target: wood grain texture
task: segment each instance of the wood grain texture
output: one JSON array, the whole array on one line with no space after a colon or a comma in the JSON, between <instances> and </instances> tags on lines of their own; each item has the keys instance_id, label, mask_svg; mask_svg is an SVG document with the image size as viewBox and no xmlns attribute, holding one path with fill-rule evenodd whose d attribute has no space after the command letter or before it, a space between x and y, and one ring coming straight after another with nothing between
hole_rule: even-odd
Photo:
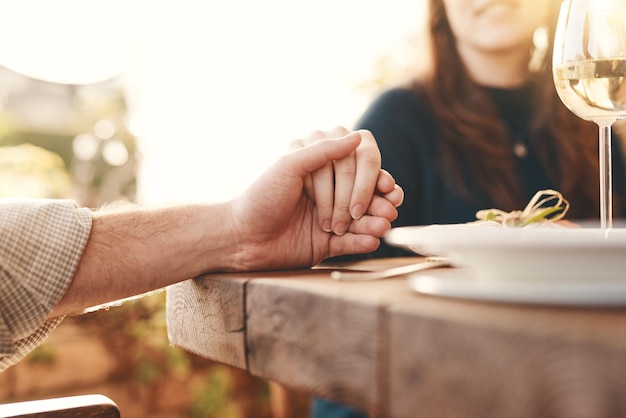
<instances>
[{"instance_id":1,"label":"wood grain texture","mask_svg":"<svg viewBox=\"0 0 626 418\"><path fill-rule=\"evenodd\" d=\"M377 406L376 385L372 384L378 378L376 364L381 345L377 338L379 325L378 311L365 304L327 297L293 288L278 280L266 279L248 283L247 309L248 321L247 343L249 350L249 369L252 374L276 381L296 389L306 389L320 396L340 399L349 404L357 405L370 404Z\"/></svg>"},{"instance_id":2,"label":"wood grain texture","mask_svg":"<svg viewBox=\"0 0 626 418\"><path fill-rule=\"evenodd\" d=\"M246 280L237 276L221 275L206 275L195 279L182 282L169 287L167 291L167 308L168 336L170 341L173 345L215 361L247 370L245 340L244 296Z\"/></svg>"},{"instance_id":3,"label":"wood grain texture","mask_svg":"<svg viewBox=\"0 0 626 418\"><path fill-rule=\"evenodd\" d=\"M425 297L389 311L390 346L405 349L394 349L389 364L389 390L393 399L390 405L390 415L394 417L518 417L581 418L626 416L626 397L620 395L626 388L626 338L626 317L623 312L510 306L441 300ZM455 310L462 306L466 317L460 318ZM434 309L427 315L417 315L429 306ZM454 305L449 313L444 310L446 305ZM607 323L612 323L612 332L607 332ZM428 306L417 306L420 301Z\"/></svg>"},{"instance_id":4,"label":"wood grain texture","mask_svg":"<svg viewBox=\"0 0 626 418\"><path fill-rule=\"evenodd\" d=\"M369 282L341 282L330 279L330 270L316 269L258 275L247 283L246 290L247 339L249 370L254 375L325 398L337 400L370 412L371 416L377 416L387 409L385 393L377 383L387 380L381 373L381 360L387 357L386 328L384 310L398 292L404 293L407 289L404 279ZM407 258L385 263L365 261L352 266L358 269L377 269L416 262L416 258Z\"/></svg>"}]
</instances>

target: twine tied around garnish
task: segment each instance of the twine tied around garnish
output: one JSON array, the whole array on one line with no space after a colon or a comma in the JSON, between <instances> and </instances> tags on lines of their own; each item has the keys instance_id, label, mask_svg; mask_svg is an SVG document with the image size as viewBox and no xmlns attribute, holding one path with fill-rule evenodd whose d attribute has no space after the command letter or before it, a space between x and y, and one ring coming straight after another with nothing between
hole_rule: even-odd
<instances>
[{"instance_id":1,"label":"twine tied around garnish","mask_svg":"<svg viewBox=\"0 0 626 418\"><path fill-rule=\"evenodd\" d=\"M557 191L548 189L538 191L533 197L522 211L514 211L508 212L497 209L485 209L477 212L476 216L479 221L495 221L505 226L522 227L539 222L555 222L563 218L569 209L569 202Z\"/></svg>"}]
</instances>

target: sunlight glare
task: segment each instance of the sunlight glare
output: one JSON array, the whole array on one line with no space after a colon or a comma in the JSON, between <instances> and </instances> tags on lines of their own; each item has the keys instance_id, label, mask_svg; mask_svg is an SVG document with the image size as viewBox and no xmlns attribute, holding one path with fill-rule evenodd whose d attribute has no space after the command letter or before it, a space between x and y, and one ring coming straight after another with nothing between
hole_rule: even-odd
<instances>
[{"instance_id":1,"label":"sunlight glare","mask_svg":"<svg viewBox=\"0 0 626 418\"><path fill-rule=\"evenodd\" d=\"M69 84L91 84L107 80L117 76L126 71L131 61L132 50L131 33L131 18L124 0L93 0L89 1L77 0L0 0L0 38L4 40L0 44L0 64L15 71L31 77L56 83Z\"/></svg>"},{"instance_id":2,"label":"sunlight glare","mask_svg":"<svg viewBox=\"0 0 626 418\"><path fill-rule=\"evenodd\" d=\"M395 45L416 32L423 19L424 0L389 0L385 2L363 2L359 0L286 0L209 2L201 0L0 0L0 33L6 41L0 44L0 64L32 77L67 84L96 83L121 74L127 102L129 130L137 137L141 158L138 176L139 200L155 203L196 200L224 200L238 194L270 163L286 150L289 141L306 136L312 131L342 125L350 129L376 92L364 87L374 79L377 60ZM75 145L83 159L93 151L78 138Z\"/></svg>"},{"instance_id":3,"label":"sunlight glare","mask_svg":"<svg viewBox=\"0 0 626 418\"><path fill-rule=\"evenodd\" d=\"M290 1L286 0L216 2L204 3L201 8L194 0L182 0L177 2L148 3L142 14L152 16L150 27L143 26L140 53L127 80L131 130L138 136L142 157L139 184L140 199L148 201L204 199L224 200L239 194L256 175L286 150L289 141L305 136L315 129L330 129L338 124L351 128L372 97L372 91L361 87L374 77L375 63L385 51L417 30L423 16L423 0L390 0L384 3L347 0Z\"/></svg>"}]
</instances>

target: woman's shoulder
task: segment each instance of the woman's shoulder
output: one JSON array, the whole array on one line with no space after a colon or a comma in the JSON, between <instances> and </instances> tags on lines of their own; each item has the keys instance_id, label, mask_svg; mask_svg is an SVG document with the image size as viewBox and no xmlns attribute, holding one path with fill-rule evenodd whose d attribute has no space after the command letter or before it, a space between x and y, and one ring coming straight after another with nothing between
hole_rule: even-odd
<instances>
[{"instance_id":1,"label":"woman's shoulder","mask_svg":"<svg viewBox=\"0 0 626 418\"><path fill-rule=\"evenodd\" d=\"M378 94L372 103L372 106L400 108L405 108L413 110L422 109L429 109L428 102L426 95L418 89L407 87L392 87Z\"/></svg>"},{"instance_id":2,"label":"woman's shoulder","mask_svg":"<svg viewBox=\"0 0 626 418\"><path fill-rule=\"evenodd\" d=\"M377 135L398 135L403 134L412 138L416 137L431 136L437 129L437 122L431 106L426 95L418 89L409 87L393 87L379 93L362 115L357 125L358 127L371 130Z\"/></svg>"},{"instance_id":3,"label":"woman's shoulder","mask_svg":"<svg viewBox=\"0 0 626 418\"><path fill-rule=\"evenodd\" d=\"M387 123L397 124L403 121L412 121L411 126L419 121L421 124L433 120L432 108L429 104L426 95L415 89L407 87L394 87L385 90L378 94L370 104L362 116L361 122L366 123L371 123L377 121L384 121Z\"/></svg>"}]
</instances>

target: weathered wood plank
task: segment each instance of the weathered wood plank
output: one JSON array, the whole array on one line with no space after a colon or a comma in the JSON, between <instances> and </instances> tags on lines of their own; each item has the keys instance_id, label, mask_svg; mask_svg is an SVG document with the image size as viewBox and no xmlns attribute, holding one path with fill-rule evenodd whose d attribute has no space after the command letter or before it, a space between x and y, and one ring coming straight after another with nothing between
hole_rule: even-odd
<instances>
[{"instance_id":1,"label":"weathered wood plank","mask_svg":"<svg viewBox=\"0 0 626 418\"><path fill-rule=\"evenodd\" d=\"M394 291L396 287L407 288L404 280L369 283L347 283L332 281L327 272L314 271L289 274L293 280L283 280L279 278L253 279L247 285L247 343L249 351L249 369L252 374L326 398L340 400L344 403L368 410L375 416L387 408L377 383L385 378L380 376L380 360L386 356L386 346L384 324L381 320L387 294Z\"/></svg>"},{"instance_id":2,"label":"weathered wood plank","mask_svg":"<svg viewBox=\"0 0 626 418\"><path fill-rule=\"evenodd\" d=\"M357 303L339 303L332 298L313 296L286 288L278 288L269 283L255 281L251 286L248 302L249 327L248 338L250 369L252 374L273 380L294 388L312 391L323 397L342 398L345 402L357 405L376 403L376 387L370 383L376 380L377 344L371 342L377 338L378 316L376 311L365 305ZM351 356L345 356L342 352L353 352ZM292 317L299 317L297 321L291 321Z\"/></svg>"},{"instance_id":3,"label":"weathered wood plank","mask_svg":"<svg viewBox=\"0 0 626 418\"><path fill-rule=\"evenodd\" d=\"M168 336L173 345L215 361L247 370L245 339L245 284L247 280L237 275L206 275L171 286L167 289L167 308Z\"/></svg>"},{"instance_id":4,"label":"weathered wood plank","mask_svg":"<svg viewBox=\"0 0 626 418\"><path fill-rule=\"evenodd\" d=\"M116 418L120 418L120 412L118 406L109 398L103 395L97 395L83 395L39 400L4 404L0 405L0 416L7 418Z\"/></svg>"},{"instance_id":5,"label":"weathered wood plank","mask_svg":"<svg viewBox=\"0 0 626 418\"><path fill-rule=\"evenodd\" d=\"M616 329L626 329L625 312L565 309L474 303L416 296L413 302L399 303L389 311L390 346L394 348L389 364L390 413L393 417L529 417L613 417L626 415L626 398L620 395L626 388L623 376L626 372L626 331L615 334Z\"/></svg>"}]
</instances>

